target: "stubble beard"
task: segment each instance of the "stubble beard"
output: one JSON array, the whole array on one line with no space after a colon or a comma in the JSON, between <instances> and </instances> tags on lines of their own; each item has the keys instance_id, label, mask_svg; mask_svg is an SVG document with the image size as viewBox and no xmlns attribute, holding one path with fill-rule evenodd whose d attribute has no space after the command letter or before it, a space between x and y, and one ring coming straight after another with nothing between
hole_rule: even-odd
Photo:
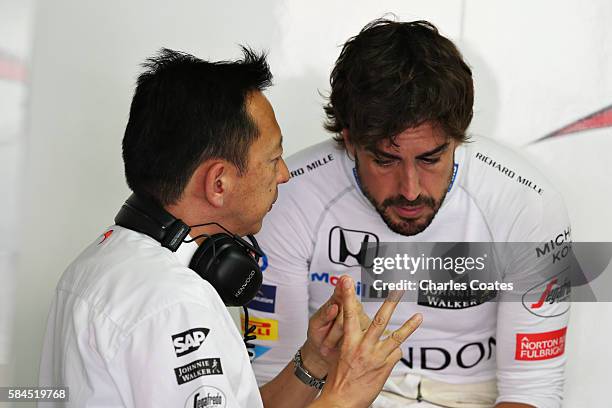
<instances>
[{"instance_id":1,"label":"stubble beard","mask_svg":"<svg viewBox=\"0 0 612 408\"><path fill-rule=\"evenodd\" d=\"M355 164L357 176L360 179L359 184L364 195L374 207L382 219L389 229L398 234L406 236L413 236L419 234L429 227L439 210L447 194L452 178L452 171L449 176L442 197L437 201L433 197L420 195L416 199L411 201L400 195L386 199L381 203L375 200L365 185L361 180L358 160L355 156ZM419 206L423 205L432 211L426 215L424 219L410 219L395 215L401 220L395 221L389 213L389 207L394 206Z\"/></svg>"}]
</instances>

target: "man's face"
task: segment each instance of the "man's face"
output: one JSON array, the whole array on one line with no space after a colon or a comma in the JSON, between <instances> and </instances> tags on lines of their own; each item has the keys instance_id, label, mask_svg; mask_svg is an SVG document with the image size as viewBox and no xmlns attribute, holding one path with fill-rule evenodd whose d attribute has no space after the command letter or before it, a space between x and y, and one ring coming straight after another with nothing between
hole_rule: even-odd
<instances>
[{"instance_id":1,"label":"man's face","mask_svg":"<svg viewBox=\"0 0 612 408\"><path fill-rule=\"evenodd\" d=\"M352 151L355 157L357 171L363 192L392 231L407 236L418 234L429 226L445 198L453 173L455 141L445 135L442 129L427 121L418 127L406 129L395 138L393 143L387 139L374 148L370 149L358 147L354 148L347 142L347 148Z\"/></svg>"},{"instance_id":2,"label":"man's face","mask_svg":"<svg viewBox=\"0 0 612 408\"><path fill-rule=\"evenodd\" d=\"M247 111L258 128L260 136L254 141L249 150L248 157L248 168L244 175L238 178L238 185L236 191L235 212L234 210L235 225L239 226L235 231L241 235L254 234L260 230L263 218L270 210L278 195L278 184L284 183L289 180L289 173L286 165L282 157L282 137L280 128L276 120L272 106L264 95L260 92L252 92L247 99Z\"/></svg>"}]
</instances>

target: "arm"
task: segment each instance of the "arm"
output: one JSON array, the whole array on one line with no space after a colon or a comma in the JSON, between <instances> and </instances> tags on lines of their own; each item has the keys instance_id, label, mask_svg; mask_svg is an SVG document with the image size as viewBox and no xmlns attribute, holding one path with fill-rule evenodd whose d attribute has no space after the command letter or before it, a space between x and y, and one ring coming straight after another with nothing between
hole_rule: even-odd
<instances>
[{"instance_id":1,"label":"arm","mask_svg":"<svg viewBox=\"0 0 612 408\"><path fill-rule=\"evenodd\" d=\"M107 367L126 406L149 407L172 407L195 406L206 395L218 396L229 407L248 406L261 407L260 397L244 345L226 309L219 300L208 305L191 302L182 302L162 307L153 315L145 316L132 331L122 336L123 340L116 353L108 358ZM213 296L212 290L206 296Z\"/></svg>"},{"instance_id":2,"label":"arm","mask_svg":"<svg viewBox=\"0 0 612 408\"><path fill-rule=\"evenodd\" d=\"M566 268L568 259L556 259L553 255L571 240L569 236L569 224L561 197L557 194L550 194L542 200L541 208L534 208L516 223L516 229L510 240L521 243L513 244L512 256L505 273L506 280L515 282L515 292L502 292L498 310L497 344L498 386L499 392L498 407L509 407L522 403L516 406L534 406L540 408L561 407L566 359L564 351L569 312L569 279L563 272ZM544 245L550 246L550 240L555 240L561 244L544 253ZM561 234L563 239L556 239Z\"/></svg>"}]
</instances>

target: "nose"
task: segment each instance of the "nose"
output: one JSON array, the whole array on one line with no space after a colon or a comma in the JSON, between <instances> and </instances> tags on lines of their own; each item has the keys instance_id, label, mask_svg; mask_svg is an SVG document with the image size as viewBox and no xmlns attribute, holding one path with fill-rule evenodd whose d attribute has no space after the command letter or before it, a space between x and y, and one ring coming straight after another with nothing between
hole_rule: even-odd
<instances>
[{"instance_id":1,"label":"nose","mask_svg":"<svg viewBox=\"0 0 612 408\"><path fill-rule=\"evenodd\" d=\"M401 168L400 172L399 181L399 191L407 200L412 201L416 199L421 193L421 189L419 177L416 167L413 163L406 162Z\"/></svg>"},{"instance_id":2,"label":"nose","mask_svg":"<svg viewBox=\"0 0 612 408\"><path fill-rule=\"evenodd\" d=\"M279 165L279 170L277 179L277 183L280 184L286 183L289 180L290 176L288 168L284 160L281 157Z\"/></svg>"}]
</instances>

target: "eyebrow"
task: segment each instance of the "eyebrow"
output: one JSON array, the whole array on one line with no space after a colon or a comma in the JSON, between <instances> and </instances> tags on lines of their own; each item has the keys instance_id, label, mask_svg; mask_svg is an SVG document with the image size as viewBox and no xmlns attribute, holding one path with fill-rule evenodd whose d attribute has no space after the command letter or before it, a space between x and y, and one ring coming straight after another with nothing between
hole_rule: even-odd
<instances>
[{"instance_id":1,"label":"eyebrow","mask_svg":"<svg viewBox=\"0 0 612 408\"><path fill-rule=\"evenodd\" d=\"M375 147L369 147L365 149L367 150L376 156L396 160L401 160L402 158L393 154L386 152ZM416 157L418 159L422 159L445 151L449 147L449 142L446 142L440 145L433 149L427 152L425 152Z\"/></svg>"},{"instance_id":2,"label":"eyebrow","mask_svg":"<svg viewBox=\"0 0 612 408\"><path fill-rule=\"evenodd\" d=\"M424 153L423 153L415 158L419 159L422 159L443 152L448 148L449 144L449 142L445 142L444 144L440 145L432 150Z\"/></svg>"}]
</instances>

